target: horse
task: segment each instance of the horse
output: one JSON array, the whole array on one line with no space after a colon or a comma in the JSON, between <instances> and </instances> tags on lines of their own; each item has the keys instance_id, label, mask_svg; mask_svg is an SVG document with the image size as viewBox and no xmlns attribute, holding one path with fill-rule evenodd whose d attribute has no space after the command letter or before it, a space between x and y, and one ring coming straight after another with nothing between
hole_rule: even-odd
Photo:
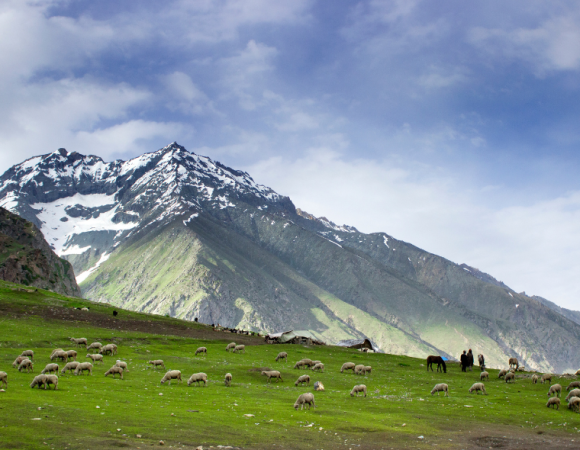
<instances>
[{"instance_id":1,"label":"horse","mask_svg":"<svg viewBox=\"0 0 580 450\"><path fill-rule=\"evenodd\" d=\"M442 365L443 372L446 373L446 364L444 360L443 360L441 356L437 356L431 355L427 357L427 372L430 368L432 372L433 371L432 366L433 363L437 363L437 372L441 372L441 367Z\"/></svg>"},{"instance_id":2,"label":"horse","mask_svg":"<svg viewBox=\"0 0 580 450\"><path fill-rule=\"evenodd\" d=\"M509 358L509 364L510 368L514 367L517 370L519 367L519 363L517 358L511 357L513 358Z\"/></svg>"}]
</instances>

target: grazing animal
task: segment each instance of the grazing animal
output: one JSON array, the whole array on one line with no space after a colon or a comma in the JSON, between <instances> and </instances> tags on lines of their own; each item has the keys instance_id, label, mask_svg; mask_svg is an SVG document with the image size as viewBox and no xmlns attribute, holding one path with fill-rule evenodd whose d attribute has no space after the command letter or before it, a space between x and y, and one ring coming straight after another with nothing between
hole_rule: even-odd
<instances>
[{"instance_id":1,"label":"grazing animal","mask_svg":"<svg viewBox=\"0 0 580 450\"><path fill-rule=\"evenodd\" d=\"M287 363L287 356L288 358L287 352L281 352L277 355L276 360L277 363L280 360L285 359Z\"/></svg>"},{"instance_id":2,"label":"grazing animal","mask_svg":"<svg viewBox=\"0 0 580 450\"><path fill-rule=\"evenodd\" d=\"M82 345L86 346L87 344L87 339L85 338L70 338L70 341L74 343L78 346L82 346Z\"/></svg>"},{"instance_id":3,"label":"grazing animal","mask_svg":"<svg viewBox=\"0 0 580 450\"><path fill-rule=\"evenodd\" d=\"M580 381L573 381L567 386L566 390L569 391L574 388L580 388Z\"/></svg>"},{"instance_id":4,"label":"grazing animal","mask_svg":"<svg viewBox=\"0 0 580 450\"><path fill-rule=\"evenodd\" d=\"M268 382L270 382L272 378L274 378L278 381L283 381L281 374L279 371L262 371L261 374L267 376L268 378Z\"/></svg>"},{"instance_id":5,"label":"grazing animal","mask_svg":"<svg viewBox=\"0 0 580 450\"><path fill-rule=\"evenodd\" d=\"M156 369L158 365L159 366L163 367L163 369L167 369L166 368L164 364L163 360L151 360L147 362L149 363L147 364L152 364L154 369Z\"/></svg>"},{"instance_id":6,"label":"grazing animal","mask_svg":"<svg viewBox=\"0 0 580 450\"><path fill-rule=\"evenodd\" d=\"M351 397L356 395L358 398L358 395L361 391L364 395L365 398L367 395L367 390L366 385L358 385L354 386L350 393Z\"/></svg>"},{"instance_id":7,"label":"grazing animal","mask_svg":"<svg viewBox=\"0 0 580 450\"><path fill-rule=\"evenodd\" d=\"M484 371L480 373L480 380L484 380L483 379L489 380L489 373L486 371Z\"/></svg>"},{"instance_id":8,"label":"grazing animal","mask_svg":"<svg viewBox=\"0 0 580 450\"><path fill-rule=\"evenodd\" d=\"M555 384L551 386L548 392L547 396L551 398L552 394L556 394L557 397L560 397L562 388L563 387L559 384Z\"/></svg>"},{"instance_id":9,"label":"grazing animal","mask_svg":"<svg viewBox=\"0 0 580 450\"><path fill-rule=\"evenodd\" d=\"M297 411L299 406L302 410L304 406L304 405L308 403L309 409L312 407L316 407L314 400L314 395L311 393L304 393L306 394L301 394L296 401L294 405L295 410L296 409Z\"/></svg>"},{"instance_id":10,"label":"grazing animal","mask_svg":"<svg viewBox=\"0 0 580 450\"><path fill-rule=\"evenodd\" d=\"M235 349L236 345L236 343L234 342L229 343L226 347L226 351L233 351Z\"/></svg>"},{"instance_id":11,"label":"grazing animal","mask_svg":"<svg viewBox=\"0 0 580 450\"><path fill-rule=\"evenodd\" d=\"M225 376L225 385L229 387L230 385L231 387L232 377L231 373L227 373Z\"/></svg>"},{"instance_id":12,"label":"grazing animal","mask_svg":"<svg viewBox=\"0 0 580 450\"><path fill-rule=\"evenodd\" d=\"M509 359L509 364L510 368L514 368L517 370L519 366L519 364L518 359L514 357L510 358Z\"/></svg>"},{"instance_id":13,"label":"grazing animal","mask_svg":"<svg viewBox=\"0 0 580 450\"><path fill-rule=\"evenodd\" d=\"M236 345L233 351L234 353L238 353L242 352L245 353L245 345Z\"/></svg>"},{"instance_id":14,"label":"grazing animal","mask_svg":"<svg viewBox=\"0 0 580 450\"><path fill-rule=\"evenodd\" d=\"M29 357L30 360L33 361L34 355L34 351L30 350L26 350L22 352L20 356L25 356Z\"/></svg>"},{"instance_id":15,"label":"grazing animal","mask_svg":"<svg viewBox=\"0 0 580 450\"><path fill-rule=\"evenodd\" d=\"M200 347L196 350L195 355L198 355L200 353L206 354L207 356L207 348L205 347Z\"/></svg>"},{"instance_id":16,"label":"grazing animal","mask_svg":"<svg viewBox=\"0 0 580 450\"><path fill-rule=\"evenodd\" d=\"M123 368L119 366L115 365L114 365L105 373L105 377L111 374L113 375L113 377L114 379L116 374L120 374L120 378L123 379Z\"/></svg>"},{"instance_id":17,"label":"grazing animal","mask_svg":"<svg viewBox=\"0 0 580 450\"><path fill-rule=\"evenodd\" d=\"M204 388L207 384L207 375L204 373L194 373L188 380L187 385L189 386L195 382L198 387L200 382L204 382ZM226 385L228 385L227 382L227 375L226 378ZM230 376L230 382L231 380L231 374Z\"/></svg>"},{"instance_id":18,"label":"grazing animal","mask_svg":"<svg viewBox=\"0 0 580 450\"><path fill-rule=\"evenodd\" d=\"M434 395L434 393L445 392L445 396L449 397L448 390L448 385L444 383L440 383L435 385L431 392L431 395Z\"/></svg>"},{"instance_id":19,"label":"grazing animal","mask_svg":"<svg viewBox=\"0 0 580 450\"><path fill-rule=\"evenodd\" d=\"M79 363L74 371L74 375L79 375L79 373L82 375L84 371L88 371L90 376L92 373L93 366L91 363L87 362L82 362L84 363Z\"/></svg>"},{"instance_id":20,"label":"grazing animal","mask_svg":"<svg viewBox=\"0 0 580 450\"><path fill-rule=\"evenodd\" d=\"M355 368L355 364L351 362L347 362L342 365L340 372L342 373L347 370L352 370L354 374Z\"/></svg>"},{"instance_id":21,"label":"grazing animal","mask_svg":"<svg viewBox=\"0 0 580 450\"><path fill-rule=\"evenodd\" d=\"M0 371L0 382L3 382L6 388L7 388L8 383L7 378L7 373L2 371Z\"/></svg>"},{"instance_id":22,"label":"grazing animal","mask_svg":"<svg viewBox=\"0 0 580 450\"><path fill-rule=\"evenodd\" d=\"M427 357L427 370L428 372L430 368L432 372L433 370L432 366L435 362L437 365L437 372L444 371L442 372L446 373L446 364L442 357L440 356L431 355Z\"/></svg>"},{"instance_id":23,"label":"grazing animal","mask_svg":"<svg viewBox=\"0 0 580 450\"><path fill-rule=\"evenodd\" d=\"M476 392L476 394L480 391L485 395L487 395L484 384L482 383L474 383L469 390L469 393Z\"/></svg>"},{"instance_id":24,"label":"grazing animal","mask_svg":"<svg viewBox=\"0 0 580 450\"><path fill-rule=\"evenodd\" d=\"M569 409L574 410L578 412L580 412L580 398L578 397L573 397L569 399L568 407ZM555 398L554 396L552 399Z\"/></svg>"},{"instance_id":25,"label":"grazing animal","mask_svg":"<svg viewBox=\"0 0 580 450\"><path fill-rule=\"evenodd\" d=\"M510 372L505 375L505 382L507 383L511 380L513 383L515 380L515 374Z\"/></svg>"},{"instance_id":26,"label":"grazing animal","mask_svg":"<svg viewBox=\"0 0 580 450\"><path fill-rule=\"evenodd\" d=\"M554 407L559 410L560 403L561 403L559 398L555 397L553 397L549 399L546 405L548 407L552 407L554 410Z\"/></svg>"},{"instance_id":27,"label":"grazing animal","mask_svg":"<svg viewBox=\"0 0 580 450\"><path fill-rule=\"evenodd\" d=\"M295 386L302 385L303 383L307 383L308 386L310 382L310 376L308 375L303 375L299 377L295 383Z\"/></svg>"},{"instance_id":28,"label":"grazing animal","mask_svg":"<svg viewBox=\"0 0 580 450\"><path fill-rule=\"evenodd\" d=\"M539 378L539 376L535 374L533 376L532 374L531 381L532 379L532 384L537 384L537 382Z\"/></svg>"},{"instance_id":29,"label":"grazing animal","mask_svg":"<svg viewBox=\"0 0 580 450\"><path fill-rule=\"evenodd\" d=\"M160 383L160 384L164 384L167 381L169 381L169 385L171 385L171 380L176 379L182 382L181 373L179 370L170 370L165 374Z\"/></svg>"},{"instance_id":30,"label":"grazing animal","mask_svg":"<svg viewBox=\"0 0 580 450\"><path fill-rule=\"evenodd\" d=\"M508 372L506 369L501 369L498 374L498 378L500 378L505 377Z\"/></svg>"},{"instance_id":31,"label":"grazing animal","mask_svg":"<svg viewBox=\"0 0 580 450\"><path fill-rule=\"evenodd\" d=\"M546 380L551 382L552 378L552 374L543 374L541 378L541 383L544 384Z\"/></svg>"}]
</instances>

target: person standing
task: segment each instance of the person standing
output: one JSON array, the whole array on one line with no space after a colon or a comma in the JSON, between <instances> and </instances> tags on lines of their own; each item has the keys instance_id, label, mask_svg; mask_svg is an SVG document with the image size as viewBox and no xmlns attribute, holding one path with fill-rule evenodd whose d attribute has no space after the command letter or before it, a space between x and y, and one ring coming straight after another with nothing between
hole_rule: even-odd
<instances>
[{"instance_id":1,"label":"person standing","mask_svg":"<svg viewBox=\"0 0 580 450\"><path fill-rule=\"evenodd\" d=\"M471 349L469 349L467 355L467 367L468 367L470 371L472 371L474 363L474 357Z\"/></svg>"},{"instance_id":2,"label":"person standing","mask_svg":"<svg viewBox=\"0 0 580 450\"><path fill-rule=\"evenodd\" d=\"M466 372L467 362L467 358L466 351L464 350L460 358L460 360L462 372Z\"/></svg>"}]
</instances>

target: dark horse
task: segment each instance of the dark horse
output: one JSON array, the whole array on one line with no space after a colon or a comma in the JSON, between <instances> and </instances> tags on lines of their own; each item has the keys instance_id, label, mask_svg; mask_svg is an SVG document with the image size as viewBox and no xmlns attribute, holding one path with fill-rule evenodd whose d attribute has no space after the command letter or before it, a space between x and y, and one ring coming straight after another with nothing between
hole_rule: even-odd
<instances>
[{"instance_id":1,"label":"dark horse","mask_svg":"<svg viewBox=\"0 0 580 450\"><path fill-rule=\"evenodd\" d=\"M443 360L441 356L436 356L432 355L427 357L427 372L430 368L432 372L433 370L432 365L433 363L437 363L437 371L439 372L441 371L441 367L442 365L443 372L446 373L446 364L444 360Z\"/></svg>"}]
</instances>

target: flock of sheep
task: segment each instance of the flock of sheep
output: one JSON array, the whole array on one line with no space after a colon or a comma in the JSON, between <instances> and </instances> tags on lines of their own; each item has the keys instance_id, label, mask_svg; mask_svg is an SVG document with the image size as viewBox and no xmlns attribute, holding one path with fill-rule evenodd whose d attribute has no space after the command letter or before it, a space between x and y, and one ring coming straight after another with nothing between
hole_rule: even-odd
<instances>
[{"instance_id":1,"label":"flock of sheep","mask_svg":"<svg viewBox=\"0 0 580 450\"><path fill-rule=\"evenodd\" d=\"M565 389L570 392L564 400L569 403L567 408L580 413L580 381L572 381ZM515 372L526 370L523 366L520 367L517 358L510 358L509 363L510 369L501 369L498 374L499 379L504 379L506 383L515 382ZM550 386L547 395L549 399L546 406L558 409L561 403L560 398L562 387L559 383ZM481 381L485 380L489 380L489 373L485 370L485 366L481 366L480 381L473 384L469 389L469 393L480 393L487 395L485 387ZM553 374L544 374L540 376L534 373L531 377L531 382L536 385L539 380L543 385L543 383L552 381ZM435 385L431 392L431 395L441 392L445 392L445 396L449 396L449 386L443 382ZM580 377L580 369L574 374Z\"/></svg>"}]
</instances>

